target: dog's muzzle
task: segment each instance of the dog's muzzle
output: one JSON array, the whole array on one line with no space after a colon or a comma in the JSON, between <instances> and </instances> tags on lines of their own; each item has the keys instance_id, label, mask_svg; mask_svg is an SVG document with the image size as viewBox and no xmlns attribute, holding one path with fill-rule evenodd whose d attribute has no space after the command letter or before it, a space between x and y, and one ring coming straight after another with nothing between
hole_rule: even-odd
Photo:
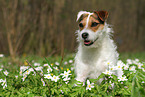
<instances>
[{"instance_id":1,"label":"dog's muzzle","mask_svg":"<svg viewBox=\"0 0 145 97\"><path fill-rule=\"evenodd\" d=\"M98 38L98 37L93 41L91 41L87 39L89 35L87 32L84 32L82 35L83 40L84 38L84 44L85 46L89 46L93 44Z\"/></svg>"}]
</instances>

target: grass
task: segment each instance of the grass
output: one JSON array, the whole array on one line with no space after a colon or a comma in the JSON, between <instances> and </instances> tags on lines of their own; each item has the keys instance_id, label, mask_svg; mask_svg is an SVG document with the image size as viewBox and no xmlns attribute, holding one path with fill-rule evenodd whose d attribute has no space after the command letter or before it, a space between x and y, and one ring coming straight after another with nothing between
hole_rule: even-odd
<instances>
[{"instance_id":1,"label":"grass","mask_svg":"<svg viewBox=\"0 0 145 97\"><path fill-rule=\"evenodd\" d=\"M61 66L60 65L61 61L61 57L59 56L48 57L44 57L34 56L24 56L17 58L17 63L12 63L10 57L6 57L0 58L0 96L5 97L5 96L9 97L18 96L24 97L26 96L30 97L37 96L41 96L45 97L52 96L61 96L59 97L68 96L72 96L70 97L79 96L83 96L81 97L88 96L97 97L95 96L103 97L101 96L109 97L113 96L112 97L116 96L119 97L126 96L139 97L143 97L145 94L145 71L143 71L145 67L145 56L145 52L140 52L136 53L121 53L119 59L123 61L126 66L127 64L126 60L128 59L132 59L133 64L130 64L127 70L121 69L125 73L121 76L127 80L125 81L119 81L118 77L112 74L110 75L102 73L97 79L90 79L83 85L84 84L75 80L75 74L73 68L73 64L70 60L74 60L74 54L70 54L65 56ZM33 67L40 73L38 74L31 68L26 61L27 59ZM105 76L105 80L103 80L101 84L96 84L96 83L100 78L104 78ZM46 84L42 78L39 74L43 76L46 81ZM5 71L7 71L9 75L4 74ZM49 80L48 75L49 73L51 77ZM44 66L44 64L48 64L50 66ZM48 72L48 68L53 70ZM56 79L58 75L59 79L57 81ZM137 60L135 59L139 59L139 61ZM112 85L114 85L113 89ZM47 82L48 86L46 85ZM140 66L142 67L137 67Z\"/></svg>"}]
</instances>

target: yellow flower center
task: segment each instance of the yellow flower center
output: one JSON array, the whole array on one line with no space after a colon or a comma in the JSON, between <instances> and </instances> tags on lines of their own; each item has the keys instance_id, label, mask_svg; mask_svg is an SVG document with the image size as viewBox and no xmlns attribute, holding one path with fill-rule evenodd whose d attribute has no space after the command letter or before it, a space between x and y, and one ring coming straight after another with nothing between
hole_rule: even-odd
<instances>
[{"instance_id":1,"label":"yellow flower center","mask_svg":"<svg viewBox=\"0 0 145 97\"><path fill-rule=\"evenodd\" d=\"M52 72L51 75L53 75Z\"/></svg>"},{"instance_id":2,"label":"yellow flower center","mask_svg":"<svg viewBox=\"0 0 145 97\"><path fill-rule=\"evenodd\" d=\"M67 73L63 74L66 75L67 75Z\"/></svg>"},{"instance_id":3,"label":"yellow flower center","mask_svg":"<svg viewBox=\"0 0 145 97\"><path fill-rule=\"evenodd\" d=\"M107 74L109 74L109 71L107 71Z\"/></svg>"},{"instance_id":4,"label":"yellow flower center","mask_svg":"<svg viewBox=\"0 0 145 97\"><path fill-rule=\"evenodd\" d=\"M120 66L117 67L120 68Z\"/></svg>"},{"instance_id":5,"label":"yellow flower center","mask_svg":"<svg viewBox=\"0 0 145 97\"><path fill-rule=\"evenodd\" d=\"M49 78L51 76L46 76Z\"/></svg>"},{"instance_id":6,"label":"yellow flower center","mask_svg":"<svg viewBox=\"0 0 145 97\"><path fill-rule=\"evenodd\" d=\"M66 70L69 71L69 69Z\"/></svg>"},{"instance_id":7,"label":"yellow flower center","mask_svg":"<svg viewBox=\"0 0 145 97\"><path fill-rule=\"evenodd\" d=\"M88 85L89 89L91 86L92 85Z\"/></svg>"},{"instance_id":8,"label":"yellow flower center","mask_svg":"<svg viewBox=\"0 0 145 97\"><path fill-rule=\"evenodd\" d=\"M56 79L56 77L53 78Z\"/></svg>"}]
</instances>

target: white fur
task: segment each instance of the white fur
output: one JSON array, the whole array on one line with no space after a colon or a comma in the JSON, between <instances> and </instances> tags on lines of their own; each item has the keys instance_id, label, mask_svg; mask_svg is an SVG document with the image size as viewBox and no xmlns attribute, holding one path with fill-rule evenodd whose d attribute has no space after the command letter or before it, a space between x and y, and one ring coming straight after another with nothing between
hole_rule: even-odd
<instances>
[{"instance_id":1,"label":"white fur","mask_svg":"<svg viewBox=\"0 0 145 97\"><path fill-rule=\"evenodd\" d=\"M94 79L98 77L101 73L105 71L107 67L106 68L105 62L110 61L108 62L112 62L113 65L116 65L117 63L118 57L118 53L116 51L116 47L113 41L110 37L111 33L113 33L112 29L110 28L108 24L105 23L103 30L101 30L94 32L86 27L82 30L83 31L77 30L78 39L77 37L77 39L79 43L78 50L78 51L75 58L75 70L77 77L75 78L79 81L83 82L87 79L85 78L94 78ZM82 33L85 33L83 32L88 32L89 36L88 39L92 41L96 41L90 46L85 46L84 44L84 40L82 38ZM78 21L79 17L85 12L80 12L77 18Z\"/></svg>"}]
</instances>

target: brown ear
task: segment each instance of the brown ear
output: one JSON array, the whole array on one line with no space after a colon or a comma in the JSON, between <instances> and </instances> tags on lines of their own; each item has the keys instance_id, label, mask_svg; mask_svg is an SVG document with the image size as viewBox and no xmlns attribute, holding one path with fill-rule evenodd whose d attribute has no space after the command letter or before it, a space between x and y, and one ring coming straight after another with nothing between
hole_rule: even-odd
<instances>
[{"instance_id":1,"label":"brown ear","mask_svg":"<svg viewBox=\"0 0 145 97\"><path fill-rule=\"evenodd\" d=\"M101 20L104 21L108 18L108 12L106 11L94 11L94 13L96 13Z\"/></svg>"}]
</instances>

